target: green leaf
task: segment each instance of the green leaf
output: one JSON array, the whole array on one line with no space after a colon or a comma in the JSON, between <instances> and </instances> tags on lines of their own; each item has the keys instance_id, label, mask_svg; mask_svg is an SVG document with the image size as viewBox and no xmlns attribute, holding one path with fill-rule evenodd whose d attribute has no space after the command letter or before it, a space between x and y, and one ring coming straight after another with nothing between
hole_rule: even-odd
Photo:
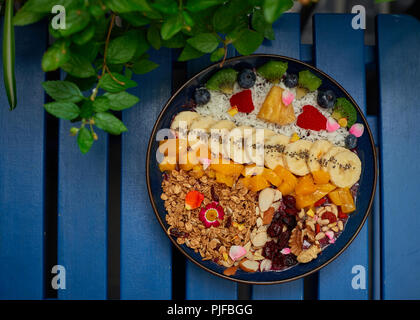
<instances>
[{"instance_id":1,"label":"green leaf","mask_svg":"<svg viewBox=\"0 0 420 320\"><path fill-rule=\"evenodd\" d=\"M133 33L129 33L111 40L108 47L107 56L107 63L114 64L126 63L131 60L134 56L136 52L137 48L137 40L133 37Z\"/></svg>"},{"instance_id":2,"label":"green leaf","mask_svg":"<svg viewBox=\"0 0 420 320\"><path fill-rule=\"evenodd\" d=\"M249 4L245 1L241 0L232 0L221 6L217 9L213 16L213 20L212 22L214 27L217 32L228 33L234 28L238 26L238 22L242 23L240 15L246 20L246 25L248 25L248 16L244 15L249 8Z\"/></svg>"},{"instance_id":3,"label":"green leaf","mask_svg":"<svg viewBox=\"0 0 420 320\"><path fill-rule=\"evenodd\" d=\"M170 39L168 40L163 40L162 42L162 46L169 48L181 48L185 46L186 42L185 37L182 33L178 33Z\"/></svg>"},{"instance_id":4,"label":"green leaf","mask_svg":"<svg viewBox=\"0 0 420 320\"><path fill-rule=\"evenodd\" d=\"M155 25L151 25L148 29L147 34L147 39L154 49L159 50L161 46L161 39L159 30Z\"/></svg>"},{"instance_id":5,"label":"green leaf","mask_svg":"<svg viewBox=\"0 0 420 320\"><path fill-rule=\"evenodd\" d=\"M80 151L84 154L85 154L89 151L93 144L94 140L91 131L84 127L81 127L78 132L77 141Z\"/></svg>"},{"instance_id":6,"label":"green leaf","mask_svg":"<svg viewBox=\"0 0 420 320\"><path fill-rule=\"evenodd\" d=\"M93 115L94 110L93 107L93 102L90 100L85 100L82 104L80 108L80 112L79 116L83 119L88 119L92 117Z\"/></svg>"},{"instance_id":7,"label":"green leaf","mask_svg":"<svg viewBox=\"0 0 420 320\"><path fill-rule=\"evenodd\" d=\"M193 19L190 14L186 11L182 11L182 13L184 20L185 24L192 27L193 25L194 27L195 23Z\"/></svg>"},{"instance_id":8,"label":"green leaf","mask_svg":"<svg viewBox=\"0 0 420 320\"><path fill-rule=\"evenodd\" d=\"M77 45L81 45L85 44L92 39L95 34L95 24L89 24L86 28L78 33L74 34L72 38L73 42L77 44Z\"/></svg>"},{"instance_id":9,"label":"green leaf","mask_svg":"<svg viewBox=\"0 0 420 320\"><path fill-rule=\"evenodd\" d=\"M161 28L161 36L163 40L167 40L171 38L178 33L182 29L183 25L183 20L182 15L177 14L177 15L172 16L166 20L163 24Z\"/></svg>"},{"instance_id":10,"label":"green leaf","mask_svg":"<svg viewBox=\"0 0 420 320\"><path fill-rule=\"evenodd\" d=\"M77 103L83 99L83 95L77 85L71 82L67 81L44 81L42 85L47 94L51 96L54 100L68 102L72 102Z\"/></svg>"},{"instance_id":11,"label":"green leaf","mask_svg":"<svg viewBox=\"0 0 420 320\"><path fill-rule=\"evenodd\" d=\"M224 57L225 51L225 49L223 48L219 48L213 52L210 57L210 61L212 62L216 62L220 60Z\"/></svg>"},{"instance_id":12,"label":"green leaf","mask_svg":"<svg viewBox=\"0 0 420 320\"><path fill-rule=\"evenodd\" d=\"M103 0L104 4L114 12L121 13L123 13L133 11L150 11L152 10L150 6L148 4L146 0Z\"/></svg>"},{"instance_id":13,"label":"green leaf","mask_svg":"<svg viewBox=\"0 0 420 320\"><path fill-rule=\"evenodd\" d=\"M79 88L81 91L85 91L90 90L97 81L99 79L95 76L94 76L87 78L80 78L74 77L68 74L67 74L64 80L67 81L75 83Z\"/></svg>"},{"instance_id":14,"label":"green leaf","mask_svg":"<svg viewBox=\"0 0 420 320\"><path fill-rule=\"evenodd\" d=\"M55 116L59 118L70 120L74 119L78 117L80 113L80 109L79 108L75 103L69 102L49 102L51 103L44 104L44 109L45 107L46 111Z\"/></svg>"},{"instance_id":15,"label":"green leaf","mask_svg":"<svg viewBox=\"0 0 420 320\"><path fill-rule=\"evenodd\" d=\"M117 78L118 82L113 79L109 73L107 73L100 79L99 84L99 86L103 89L109 92L114 93L120 92L125 90L129 88L136 87L137 83L134 81L129 79L122 75L118 73L113 73L112 75L116 80Z\"/></svg>"},{"instance_id":16,"label":"green leaf","mask_svg":"<svg viewBox=\"0 0 420 320\"><path fill-rule=\"evenodd\" d=\"M151 3L151 7L152 7L166 14L176 14L178 11L178 5L176 1L174 0L156 0L155 2Z\"/></svg>"},{"instance_id":17,"label":"green leaf","mask_svg":"<svg viewBox=\"0 0 420 320\"><path fill-rule=\"evenodd\" d=\"M117 93L106 93L104 96L108 98L109 104L109 108L116 111L120 111L131 107L137 103L139 102L139 98L135 96L124 91L123 92Z\"/></svg>"},{"instance_id":18,"label":"green leaf","mask_svg":"<svg viewBox=\"0 0 420 320\"><path fill-rule=\"evenodd\" d=\"M189 44L195 49L205 53L210 53L212 52L218 47L219 43L219 39L215 34L211 33L202 33L188 39L187 42Z\"/></svg>"},{"instance_id":19,"label":"green leaf","mask_svg":"<svg viewBox=\"0 0 420 320\"><path fill-rule=\"evenodd\" d=\"M238 38L233 42L233 44L237 51L242 55L248 55L252 53L258 49L258 47L262 44L264 37L264 36L257 32L252 30L246 29L244 29L240 34Z\"/></svg>"},{"instance_id":20,"label":"green leaf","mask_svg":"<svg viewBox=\"0 0 420 320\"><path fill-rule=\"evenodd\" d=\"M74 8L75 6L79 5L79 1L77 0L30 0L25 3L24 7L28 10L32 12L41 13L51 13L53 6L57 5L61 5L68 9Z\"/></svg>"},{"instance_id":21,"label":"green leaf","mask_svg":"<svg viewBox=\"0 0 420 320\"><path fill-rule=\"evenodd\" d=\"M124 20L125 20L135 27L139 27L147 25L150 23L150 19L146 18L141 12L136 12L138 11L134 12L120 13L121 18Z\"/></svg>"},{"instance_id":22,"label":"green leaf","mask_svg":"<svg viewBox=\"0 0 420 320\"><path fill-rule=\"evenodd\" d=\"M223 3L225 1L223 0L188 0L187 3L186 7L189 11L194 12L196 12L201 11L206 9Z\"/></svg>"},{"instance_id":23,"label":"green leaf","mask_svg":"<svg viewBox=\"0 0 420 320\"><path fill-rule=\"evenodd\" d=\"M71 53L76 55L83 56L87 60L92 63L94 61L98 54L100 45L99 44L95 42L90 41L82 45L79 45L73 44L70 49Z\"/></svg>"},{"instance_id":24,"label":"green leaf","mask_svg":"<svg viewBox=\"0 0 420 320\"><path fill-rule=\"evenodd\" d=\"M13 24L16 26L22 26L34 23L39 21L47 15L44 13L40 13L31 11L26 8L25 9L25 4L15 15L13 19Z\"/></svg>"},{"instance_id":25,"label":"green leaf","mask_svg":"<svg viewBox=\"0 0 420 320\"><path fill-rule=\"evenodd\" d=\"M180 55L178 59L178 61L185 61L197 58L202 56L205 54L202 52L197 50L188 44L184 47L184 48Z\"/></svg>"},{"instance_id":26,"label":"green leaf","mask_svg":"<svg viewBox=\"0 0 420 320\"><path fill-rule=\"evenodd\" d=\"M262 10L258 9L257 11L256 9L252 15L252 21L251 23L254 30L262 34L266 38L270 40L274 40L275 36L274 35L274 31L272 27L272 24L266 22L265 19L264 14Z\"/></svg>"},{"instance_id":27,"label":"green leaf","mask_svg":"<svg viewBox=\"0 0 420 320\"><path fill-rule=\"evenodd\" d=\"M63 65L69 61L70 57L69 50L65 41L59 40L52 45L44 54L42 60L42 69L46 72L55 70Z\"/></svg>"},{"instance_id":28,"label":"green leaf","mask_svg":"<svg viewBox=\"0 0 420 320\"><path fill-rule=\"evenodd\" d=\"M100 97L96 97L96 98L93 102L93 108L94 112L103 112L108 110L110 106L110 102L108 98L105 96L98 96Z\"/></svg>"},{"instance_id":29,"label":"green leaf","mask_svg":"<svg viewBox=\"0 0 420 320\"><path fill-rule=\"evenodd\" d=\"M281 15L284 12L292 8L293 6L293 0L264 0L263 7L264 14L266 22L270 23L274 23Z\"/></svg>"},{"instance_id":30,"label":"green leaf","mask_svg":"<svg viewBox=\"0 0 420 320\"><path fill-rule=\"evenodd\" d=\"M86 57L73 53L70 54L70 59L65 63L61 66L62 69L71 75L80 78L86 78L91 77L96 75L96 73L91 63Z\"/></svg>"},{"instance_id":31,"label":"green leaf","mask_svg":"<svg viewBox=\"0 0 420 320\"><path fill-rule=\"evenodd\" d=\"M60 29L60 32L62 36L66 37L70 35L74 34L82 30L89 24L90 20L90 14L86 11L85 11L78 9L73 9L66 12L66 25L65 29Z\"/></svg>"},{"instance_id":32,"label":"green leaf","mask_svg":"<svg viewBox=\"0 0 420 320\"><path fill-rule=\"evenodd\" d=\"M146 34L144 30L132 30L126 33L131 35L135 40L137 46L135 54L133 58L137 58L143 55L149 48L150 47L148 42L146 38Z\"/></svg>"},{"instance_id":33,"label":"green leaf","mask_svg":"<svg viewBox=\"0 0 420 320\"><path fill-rule=\"evenodd\" d=\"M110 113L106 112L100 112L96 114L93 118L97 127L111 134L118 135L122 133L123 132L127 131L127 129L123 123L116 117Z\"/></svg>"},{"instance_id":34,"label":"green leaf","mask_svg":"<svg viewBox=\"0 0 420 320\"><path fill-rule=\"evenodd\" d=\"M133 72L137 74L144 74L149 72L153 70L159 66L158 64L150 60L146 59L140 59L140 60L135 62L132 67Z\"/></svg>"}]
</instances>

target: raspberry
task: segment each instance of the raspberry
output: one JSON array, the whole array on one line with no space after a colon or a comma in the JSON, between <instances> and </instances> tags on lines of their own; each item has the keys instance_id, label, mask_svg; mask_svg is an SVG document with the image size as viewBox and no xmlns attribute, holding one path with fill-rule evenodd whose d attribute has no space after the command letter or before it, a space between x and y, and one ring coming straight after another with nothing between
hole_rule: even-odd
<instances>
[{"instance_id":1,"label":"raspberry","mask_svg":"<svg viewBox=\"0 0 420 320\"><path fill-rule=\"evenodd\" d=\"M347 214L342 212L341 207L339 207L338 210L338 218L341 219L347 219L348 217L348 215Z\"/></svg>"},{"instance_id":2,"label":"raspberry","mask_svg":"<svg viewBox=\"0 0 420 320\"><path fill-rule=\"evenodd\" d=\"M329 223L333 223L337 221L337 217L331 212L330 211L326 211L326 212L322 214L322 219L328 219L329 221Z\"/></svg>"}]
</instances>

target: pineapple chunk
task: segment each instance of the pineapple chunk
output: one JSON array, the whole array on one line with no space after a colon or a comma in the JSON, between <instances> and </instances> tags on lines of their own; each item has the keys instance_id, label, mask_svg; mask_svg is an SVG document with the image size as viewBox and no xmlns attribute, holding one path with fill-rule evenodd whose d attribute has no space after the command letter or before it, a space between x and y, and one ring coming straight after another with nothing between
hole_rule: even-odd
<instances>
[{"instance_id":1,"label":"pineapple chunk","mask_svg":"<svg viewBox=\"0 0 420 320\"><path fill-rule=\"evenodd\" d=\"M273 86L270 90L266 97L264 102L257 116L259 118L266 121L275 123L280 125L284 125L289 124L295 121L296 117L294 113L293 105L285 106L282 101L282 95L284 90L278 86Z\"/></svg>"}]
</instances>

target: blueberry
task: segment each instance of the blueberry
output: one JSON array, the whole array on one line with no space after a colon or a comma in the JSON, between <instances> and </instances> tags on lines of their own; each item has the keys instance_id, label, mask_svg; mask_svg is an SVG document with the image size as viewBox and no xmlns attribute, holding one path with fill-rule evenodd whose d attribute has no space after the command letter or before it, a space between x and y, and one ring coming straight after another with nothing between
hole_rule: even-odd
<instances>
[{"instance_id":1,"label":"blueberry","mask_svg":"<svg viewBox=\"0 0 420 320\"><path fill-rule=\"evenodd\" d=\"M349 134L345 139L345 144L348 149L352 149L356 148L357 144L357 137L352 134Z\"/></svg>"},{"instance_id":2,"label":"blueberry","mask_svg":"<svg viewBox=\"0 0 420 320\"><path fill-rule=\"evenodd\" d=\"M335 93L331 90L328 90L324 91L320 91L318 92L317 101L320 107L321 106L323 108L333 108L336 102L336 97Z\"/></svg>"},{"instance_id":3,"label":"blueberry","mask_svg":"<svg viewBox=\"0 0 420 320\"><path fill-rule=\"evenodd\" d=\"M297 86L298 84L298 75L293 73L288 73L285 77L284 82L285 86L289 88L293 88Z\"/></svg>"},{"instance_id":4,"label":"blueberry","mask_svg":"<svg viewBox=\"0 0 420 320\"><path fill-rule=\"evenodd\" d=\"M238 83L241 88L248 89L252 87L255 83L256 79L256 75L255 74L251 69L244 69L239 73L238 78Z\"/></svg>"},{"instance_id":5,"label":"blueberry","mask_svg":"<svg viewBox=\"0 0 420 320\"><path fill-rule=\"evenodd\" d=\"M200 89L196 89L194 93L194 97L196 104L201 105L208 103L210 100L210 93L207 89L203 88L198 88Z\"/></svg>"}]
</instances>

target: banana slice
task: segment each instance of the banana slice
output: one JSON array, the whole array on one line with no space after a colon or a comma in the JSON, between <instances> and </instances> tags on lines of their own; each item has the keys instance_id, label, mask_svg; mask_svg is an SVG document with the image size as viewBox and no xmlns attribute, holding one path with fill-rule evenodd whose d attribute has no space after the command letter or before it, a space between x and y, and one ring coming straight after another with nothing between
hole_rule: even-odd
<instances>
[{"instance_id":1,"label":"banana slice","mask_svg":"<svg viewBox=\"0 0 420 320\"><path fill-rule=\"evenodd\" d=\"M347 149L342 147L334 146L333 146L321 157L320 164L320 169L326 171L330 160L334 156L340 152L346 151Z\"/></svg>"},{"instance_id":2,"label":"banana slice","mask_svg":"<svg viewBox=\"0 0 420 320\"><path fill-rule=\"evenodd\" d=\"M215 155L222 154L223 157L229 159L229 154L226 154L225 150L224 145L228 143L230 131L236 127L236 126L232 121L228 120L221 120L210 126L210 148L211 152Z\"/></svg>"},{"instance_id":3,"label":"banana slice","mask_svg":"<svg viewBox=\"0 0 420 320\"><path fill-rule=\"evenodd\" d=\"M264 150L264 160L265 166L271 169L275 169L278 165L285 166L283 159L283 153L285 149L289 142L290 138L287 136L279 134L275 134L269 138L265 141Z\"/></svg>"},{"instance_id":4,"label":"banana slice","mask_svg":"<svg viewBox=\"0 0 420 320\"><path fill-rule=\"evenodd\" d=\"M203 144L208 144L208 133L211 126L217 122L217 121L212 118L208 116L200 116L194 120L191 124L189 128L188 139L188 144L192 149L196 149L198 147Z\"/></svg>"},{"instance_id":5,"label":"banana slice","mask_svg":"<svg viewBox=\"0 0 420 320\"><path fill-rule=\"evenodd\" d=\"M312 145L309 151L309 158L307 162L310 171L313 172L319 170L321 166L320 163L322 157L333 145L329 141L325 140L316 140Z\"/></svg>"},{"instance_id":6,"label":"banana slice","mask_svg":"<svg viewBox=\"0 0 420 320\"><path fill-rule=\"evenodd\" d=\"M343 188L350 187L354 185L360 178L361 172L361 162L359 158L355 153L348 150L340 152L333 156L330 161L327 168L331 178L331 181L337 186Z\"/></svg>"},{"instance_id":7,"label":"banana slice","mask_svg":"<svg viewBox=\"0 0 420 320\"><path fill-rule=\"evenodd\" d=\"M170 128L174 130L178 130L180 128L184 130L182 131L188 130L193 121L199 117L201 116L196 112L190 111L184 111L179 113L178 113L173 120ZM184 132L185 136L188 132Z\"/></svg>"},{"instance_id":8,"label":"banana slice","mask_svg":"<svg viewBox=\"0 0 420 320\"><path fill-rule=\"evenodd\" d=\"M309 156L309 151L313 143L310 141L301 139L287 145L283 156L287 169L296 175L301 176L308 174L310 172L307 164L307 160Z\"/></svg>"},{"instance_id":9,"label":"banana slice","mask_svg":"<svg viewBox=\"0 0 420 320\"><path fill-rule=\"evenodd\" d=\"M266 141L271 137L277 134L273 131L269 129L263 129L264 135L264 141Z\"/></svg>"},{"instance_id":10,"label":"banana slice","mask_svg":"<svg viewBox=\"0 0 420 320\"><path fill-rule=\"evenodd\" d=\"M245 140L245 152L250 160L258 166L263 167L264 165L264 161L265 149L264 151L265 141L269 139L266 136L266 129L254 129L253 133L251 138ZM275 135L274 131L269 130L274 134L270 136L274 136Z\"/></svg>"},{"instance_id":11,"label":"banana slice","mask_svg":"<svg viewBox=\"0 0 420 320\"><path fill-rule=\"evenodd\" d=\"M229 153L230 158L235 162L240 163L250 163L251 160L246 150L248 143L247 141L252 140L252 136L255 131L255 129L249 126L240 126L235 128L230 132L229 137L229 143L225 147L226 152Z\"/></svg>"}]
</instances>

